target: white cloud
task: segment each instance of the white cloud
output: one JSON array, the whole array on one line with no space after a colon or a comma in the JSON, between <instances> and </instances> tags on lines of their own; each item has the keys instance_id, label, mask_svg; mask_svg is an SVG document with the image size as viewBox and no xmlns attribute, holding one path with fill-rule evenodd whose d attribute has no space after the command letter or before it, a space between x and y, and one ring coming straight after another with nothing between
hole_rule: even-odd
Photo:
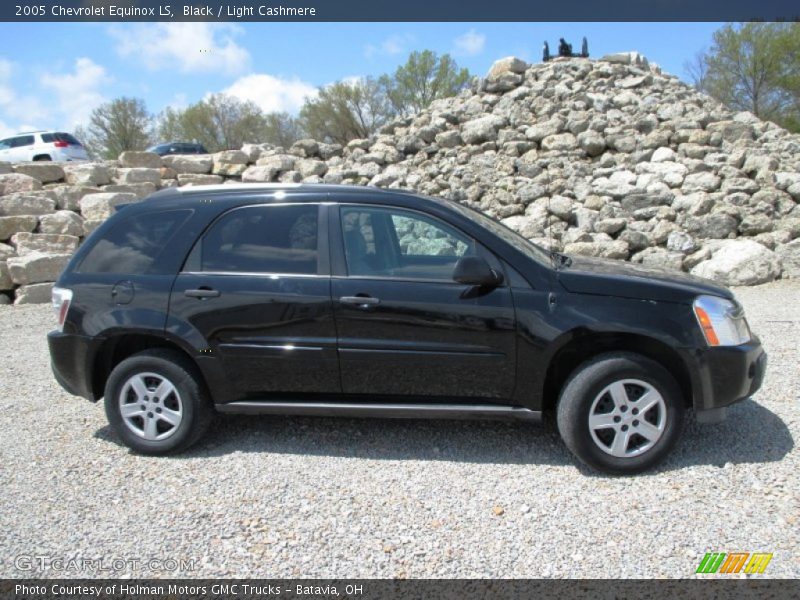
<instances>
[{"instance_id":1,"label":"white cloud","mask_svg":"<svg viewBox=\"0 0 800 600\"><path fill-rule=\"evenodd\" d=\"M380 54L384 55L393 56L400 54L406 51L410 44L414 42L415 38L412 34L395 34L386 38L378 45L370 44L364 45L364 54L366 58L371 59Z\"/></svg>"},{"instance_id":2,"label":"white cloud","mask_svg":"<svg viewBox=\"0 0 800 600\"><path fill-rule=\"evenodd\" d=\"M286 79L266 74L252 74L240 78L222 92L243 100L248 100L253 102L266 112L283 111L294 113L298 111L303 104L306 98L315 96L317 92L315 87L297 78Z\"/></svg>"},{"instance_id":3,"label":"white cloud","mask_svg":"<svg viewBox=\"0 0 800 600\"><path fill-rule=\"evenodd\" d=\"M485 34L480 34L475 29L471 29L454 40L454 54L465 56L473 56L481 53L485 47L486 38Z\"/></svg>"},{"instance_id":4,"label":"white cloud","mask_svg":"<svg viewBox=\"0 0 800 600\"><path fill-rule=\"evenodd\" d=\"M20 131L31 130L40 128L27 124L31 122L41 122L47 118L48 111L36 97L20 96L11 84L14 73L18 70L18 66L9 60L0 57L0 112L3 116L15 120L10 122L4 120L0 122L0 130L2 136L12 135Z\"/></svg>"},{"instance_id":5,"label":"white cloud","mask_svg":"<svg viewBox=\"0 0 800 600\"><path fill-rule=\"evenodd\" d=\"M111 80L105 68L86 57L76 59L73 72L60 73L56 74L46 73L41 77L40 82L43 88L52 90L56 95L52 103L53 111L62 117L58 128L71 127L86 122L92 110L106 100L101 91L102 87Z\"/></svg>"},{"instance_id":6,"label":"white cloud","mask_svg":"<svg viewBox=\"0 0 800 600\"><path fill-rule=\"evenodd\" d=\"M184 22L174 23L138 24L125 27L116 26L109 29L109 33L117 40L117 53L124 58L131 57L139 61L148 69L153 71L172 69L185 73L203 72L240 73L248 69L250 62L250 54L246 49L236 43L235 38L243 33L242 27L227 23Z\"/></svg>"}]
</instances>

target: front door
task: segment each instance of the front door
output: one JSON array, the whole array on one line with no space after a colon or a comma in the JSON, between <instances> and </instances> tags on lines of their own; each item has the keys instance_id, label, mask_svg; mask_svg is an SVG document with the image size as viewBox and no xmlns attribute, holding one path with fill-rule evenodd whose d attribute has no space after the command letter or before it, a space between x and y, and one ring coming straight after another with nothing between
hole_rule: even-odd
<instances>
[{"instance_id":1,"label":"front door","mask_svg":"<svg viewBox=\"0 0 800 600\"><path fill-rule=\"evenodd\" d=\"M500 402L512 398L515 378L515 315L510 289L504 285L489 289L455 283L452 278L454 266L461 256L482 255L496 269L501 269L499 261L477 242L447 223L424 213L398 208L342 204L331 220L332 252L337 253L341 272L334 272L332 291L338 333L340 366L343 391L349 394L450 398L478 398Z\"/></svg>"},{"instance_id":2,"label":"front door","mask_svg":"<svg viewBox=\"0 0 800 600\"><path fill-rule=\"evenodd\" d=\"M220 360L233 396L239 399L277 395L338 392L340 388L334 319L331 298L326 225L320 233L320 205L309 203L249 206L233 209L216 220L193 249L184 270L176 279L171 299L170 317L188 324L207 340L209 353Z\"/></svg>"}]
</instances>

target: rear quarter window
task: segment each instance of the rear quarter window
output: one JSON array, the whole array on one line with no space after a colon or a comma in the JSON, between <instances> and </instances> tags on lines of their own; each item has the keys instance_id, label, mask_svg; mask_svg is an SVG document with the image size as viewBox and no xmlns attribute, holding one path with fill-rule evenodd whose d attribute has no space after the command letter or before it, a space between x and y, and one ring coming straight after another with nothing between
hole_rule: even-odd
<instances>
[{"instance_id":1,"label":"rear quarter window","mask_svg":"<svg viewBox=\"0 0 800 600\"><path fill-rule=\"evenodd\" d=\"M141 214L122 219L95 243L81 262L77 270L81 273L152 274L161 273L158 258L168 247L170 241L192 213L192 210L175 210Z\"/></svg>"}]
</instances>

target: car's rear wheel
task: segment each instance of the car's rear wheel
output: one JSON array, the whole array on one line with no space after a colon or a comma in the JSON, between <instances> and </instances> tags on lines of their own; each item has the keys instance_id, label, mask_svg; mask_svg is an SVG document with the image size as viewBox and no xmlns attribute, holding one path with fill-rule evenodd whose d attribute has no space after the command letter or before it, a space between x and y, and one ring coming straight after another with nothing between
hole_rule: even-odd
<instances>
[{"instance_id":1,"label":"car's rear wheel","mask_svg":"<svg viewBox=\"0 0 800 600\"><path fill-rule=\"evenodd\" d=\"M684 401L678 384L666 369L656 362L639 355L630 353L610 353L596 357L577 368L563 387L559 400L557 412L558 429L568 448L584 463L603 472L622 474L637 473L653 467L669 453L680 435L684 413Z\"/></svg>"},{"instance_id":2,"label":"car's rear wheel","mask_svg":"<svg viewBox=\"0 0 800 600\"><path fill-rule=\"evenodd\" d=\"M159 455L182 451L197 441L208 430L213 414L211 403L195 367L179 353L163 349L154 349L135 354L118 364L109 376L105 389L105 410L110 424L126 445L139 453Z\"/></svg>"},{"instance_id":3,"label":"car's rear wheel","mask_svg":"<svg viewBox=\"0 0 800 600\"><path fill-rule=\"evenodd\" d=\"M38 155L33 158L33 161L50 161L52 160L51 156L47 155Z\"/></svg>"}]
</instances>

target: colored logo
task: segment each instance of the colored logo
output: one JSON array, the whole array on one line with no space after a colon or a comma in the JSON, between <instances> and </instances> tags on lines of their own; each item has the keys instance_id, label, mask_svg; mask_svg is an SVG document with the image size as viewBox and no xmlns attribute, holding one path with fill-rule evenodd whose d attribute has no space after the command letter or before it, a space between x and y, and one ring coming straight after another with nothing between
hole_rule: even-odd
<instances>
[{"instance_id":1,"label":"colored logo","mask_svg":"<svg viewBox=\"0 0 800 600\"><path fill-rule=\"evenodd\" d=\"M764 573L773 556L773 553L706 553L697 568L696 573L711 574L717 573L728 574L733 574L743 572L749 574L757 574Z\"/></svg>"}]
</instances>

